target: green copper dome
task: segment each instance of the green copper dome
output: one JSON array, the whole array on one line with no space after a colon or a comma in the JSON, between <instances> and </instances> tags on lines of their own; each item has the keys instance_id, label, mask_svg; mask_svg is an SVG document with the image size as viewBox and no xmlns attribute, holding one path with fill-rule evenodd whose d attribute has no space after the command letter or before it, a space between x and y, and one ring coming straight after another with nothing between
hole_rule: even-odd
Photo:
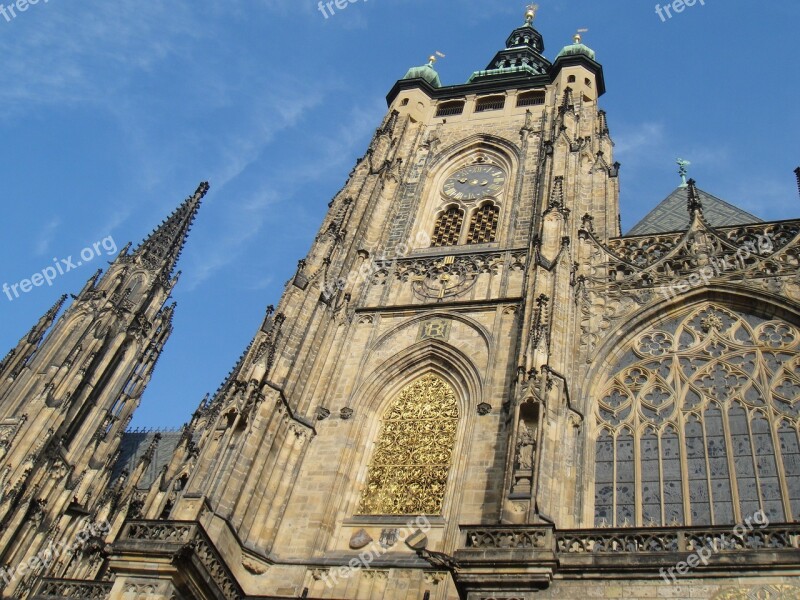
<instances>
[{"instance_id":1,"label":"green copper dome","mask_svg":"<svg viewBox=\"0 0 800 600\"><path fill-rule=\"evenodd\" d=\"M595 51L582 43L581 42L581 35L575 35L575 43L564 47L558 55L556 59L567 56L580 55L584 55L595 61Z\"/></svg>"},{"instance_id":2,"label":"green copper dome","mask_svg":"<svg viewBox=\"0 0 800 600\"><path fill-rule=\"evenodd\" d=\"M441 87L441 82L438 74L433 67L433 58L428 64L421 66L411 68L402 79L404 80L421 78L428 82L432 87L437 88Z\"/></svg>"}]
</instances>

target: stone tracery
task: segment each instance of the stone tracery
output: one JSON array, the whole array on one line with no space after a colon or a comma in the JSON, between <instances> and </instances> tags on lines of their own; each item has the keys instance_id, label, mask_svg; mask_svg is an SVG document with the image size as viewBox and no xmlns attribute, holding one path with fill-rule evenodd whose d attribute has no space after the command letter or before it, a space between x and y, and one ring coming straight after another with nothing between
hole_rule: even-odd
<instances>
[{"instance_id":1,"label":"stone tracery","mask_svg":"<svg viewBox=\"0 0 800 600\"><path fill-rule=\"evenodd\" d=\"M597 404L595 520L597 525L622 525L723 524L738 522L762 509L773 522L793 521L800 515L800 471L798 433L800 410L800 332L791 325L707 303L665 320L635 338L617 362Z\"/></svg>"}]
</instances>

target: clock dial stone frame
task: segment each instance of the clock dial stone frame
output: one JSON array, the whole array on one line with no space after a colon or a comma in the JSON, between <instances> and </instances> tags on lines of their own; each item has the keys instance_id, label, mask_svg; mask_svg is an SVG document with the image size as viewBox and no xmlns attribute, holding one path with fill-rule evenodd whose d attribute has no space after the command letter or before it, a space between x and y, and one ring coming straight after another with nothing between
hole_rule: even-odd
<instances>
[{"instance_id":1,"label":"clock dial stone frame","mask_svg":"<svg viewBox=\"0 0 800 600\"><path fill-rule=\"evenodd\" d=\"M482 164L476 164L459 169L445 180L442 190L443 195L449 199L464 201L474 200L486 196L496 196L503 188L506 181L506 174L502 169L494 165Z\"/></svg>"}]
</instances>

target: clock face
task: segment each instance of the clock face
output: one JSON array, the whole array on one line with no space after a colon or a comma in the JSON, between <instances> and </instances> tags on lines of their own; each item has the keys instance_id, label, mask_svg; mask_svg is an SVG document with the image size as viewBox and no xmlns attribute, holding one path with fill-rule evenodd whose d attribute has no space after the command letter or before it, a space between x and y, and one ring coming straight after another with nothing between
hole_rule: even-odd
<instances>
[{"instance_id":1,"label":"clock face","mask_svg":"<svg viewBox=\"0 0 800 600\"><path fill-rule=\"evenodd\" d=\"M501 191L506 179L505 173L496 166L488 165L473 165L461 169L449 177L444 183L443 192L449 198L460 200L473 200L488 195L493 195Z\"/></svg>"}]
</instances>

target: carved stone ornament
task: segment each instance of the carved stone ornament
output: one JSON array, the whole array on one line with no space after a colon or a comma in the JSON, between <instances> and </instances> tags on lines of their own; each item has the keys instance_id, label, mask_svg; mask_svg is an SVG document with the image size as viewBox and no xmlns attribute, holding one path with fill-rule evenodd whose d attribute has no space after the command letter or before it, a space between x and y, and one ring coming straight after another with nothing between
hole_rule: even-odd
<instances>
[{"instance_id":1,"label":"carved stone ornament","mask_svg":"<svg viewBox=\"0 0 800 600\"><path fill-rule=\"evenodd\" d=\"M451 323L450 319L437 318L431 319L421 324L418 337L418 340L435 339L446 341L449 337Z\"/></svg>"},{"instance_id":2,"label":"carved stone ornament","mask_svg":"<svg viewBox=\"0 0 800 600\"><path fill-rule=\"evenodd\" d=\"M243 557L241 563L244 568L249 572L255 575L262 575L267 572L267 567L262 564L261 563L247 557Z\"/></svg>"},{"instance_id":3,"label":"carved stone ornament","mask_svg":"<svg viewBox=\"0 0 800 600\"><path fill-rule=\"evenodd\" d=\"M421 530L417 529L410 535L405 539L405 542L408 547L415 551L421 550L427 547L428 542L428 538Z\"/></svg>"},{"instance_id":4,"label":"carved stone ornament","mask_svg":"<svg viewBox=\"0 0 800 600\"><path fill-rule=\"evenodd\" d=\"M397 543L399 535L398 529L394 528L388 528L382 529L379 541L382 548L389 548L393 546Z\"/></svg>"},{"instance_id":5,"label":"carved stone ornament","mask_svg":"<svg viewBox=\"0 0 800 600\"><path fill-rule=\"evenodd\" d=\"M352 417L354 413L353 409L349 408L350 407L345 407L340 410L340 418L343 420L348 420Z\"/></svg>"},{"instance_id":6,"label":"carved stone ornament","mask_svg":"<svg viewBox=\"0 0 800 600\"><path fill-rule=\"evenodd\" d=\"M480 416L484 416L489 414L490 412L491 414L492 407L490 404L483 402L477 405L477 411Z\"/></svg>"},{"instance_id":7,"label":"carved stone ornament","mask_svg":"<svg viewBox=\"0 0 800 600\"><path fill-rule=\"evenodd\" d=\"M367 533L365 529L361 528L356 532L352 535L350 540L349 545L351 549L356 550L363 548L372 542L373 540L369 534Z\"/></svg>"}]
</instances>

